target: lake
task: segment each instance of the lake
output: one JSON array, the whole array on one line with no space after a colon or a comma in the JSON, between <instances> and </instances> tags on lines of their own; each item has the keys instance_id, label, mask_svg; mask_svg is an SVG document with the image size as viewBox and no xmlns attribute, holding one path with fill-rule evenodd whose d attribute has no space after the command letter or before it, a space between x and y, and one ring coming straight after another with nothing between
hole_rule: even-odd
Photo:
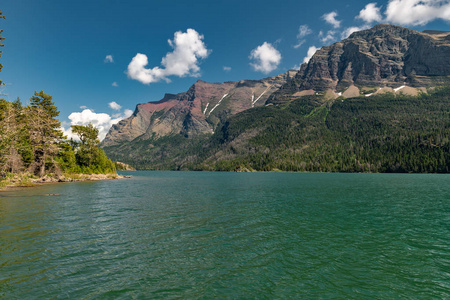
<instances>
[{"instance_id":1,"label":"lake","mask_svg":"<svg viewBox=\"0 0 450 300\"><path fill-rule=\"evenodd\" d=\"M252 173L137 171L120 173L134 175L131 179L106 181L50 184L29 188L11 189L0 193L0 298L10 299L89 298L191 298L344 298L348 299L437 298L450 298L450 175L398 174Z\"/></svg>"}]
</instances>

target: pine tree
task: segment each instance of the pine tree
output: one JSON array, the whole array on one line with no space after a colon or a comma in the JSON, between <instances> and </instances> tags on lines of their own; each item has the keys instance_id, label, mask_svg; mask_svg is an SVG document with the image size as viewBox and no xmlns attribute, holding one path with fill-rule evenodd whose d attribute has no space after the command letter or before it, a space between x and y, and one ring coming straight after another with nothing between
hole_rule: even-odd
<instances>
[{"instance_id":1,"label":"pine tree","mask_svg":"<svg viewBox=\"0 0 450 300\"><path fill-rule=\"evenodd\" d=\"M75 144L76 149L76 157L77 163L82 169L82 173L111 173L115 171L115 167L111 160L107 158L106 154L99 147L100 142L98 138L99 129L90 124L85 126L83 125L72 125L72 132L79 136L80 142Z\"/></svg>"},{"instance_id":2,"label":"pine tree","mask_svg":"<svg viewBox=\"0 0 450 300\"><path fill-rule=\"evenodd\" d=\"M79 165L88 167L94 164L97 153L96 153L98 148L99 142L98 136L99 130L91 124L86 126L82 125L72 125L72 132L79 136L80 141L77 145L77 151L76 153L77 161Z\"/></svg>"},{"instance_id":3,"label":"pine tree","mask_svg":"<svg viewBox=\"0 0 450 300\"><path fill-rule=\"evenodd\" d=\"M21 153L25 155L26 139L27 134L25 128L25 123L23 119L22 106L19 99L11 103L1 98L0 103L0 170L3 172L18 173L22 171L24 166Z\"/></svg>"},{"instance_id":4,"label":"pine tree","mask_svg":"<svg viewBox=\"0 0 450 300\"><path fill-rule=\"evenodd\" d=\"M46 169L53 168L53 171L59 173L59 169L54 159L60 149L59 144L64 134L58 129L62 126L56 117L60 114L52 99L53 97L42 92L35 92L34 96L30 98L30 107L27 108L27 114L29 122L29 128L31 144L33 149L34 162L31 166L31 171L37 175L44 176Z\"/></svg>"}]
</instances>

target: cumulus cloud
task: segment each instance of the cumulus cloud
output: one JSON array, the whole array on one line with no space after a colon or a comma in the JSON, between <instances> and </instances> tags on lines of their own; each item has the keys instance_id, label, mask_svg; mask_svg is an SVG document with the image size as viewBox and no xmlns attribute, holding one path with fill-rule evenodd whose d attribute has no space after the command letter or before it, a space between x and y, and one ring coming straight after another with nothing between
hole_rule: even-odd
<instances>
[{"instance_id":1,"label":"cumulus cloud","mask_svg":"<svg viewBox=\"0 0 450 300\"><path fill-rule=\"evenodd\" d=\"M113 63L114 61L113 56L111 55L106 55L105 59L104 60L105 63Z\"/></svg>"},{"instance_id":2,"label":"cumulus cloud","mask_svg":"<svg viewBox=\"0 0 450 300\"><path fill-rule=\"evenodd\" d=\"M305 24L306 25L302 25L299 27L299 31L297 35L297 39L298 41L296 45L294 45L294 48L299 48L305 41L303 38L308 35L312 33L312 31L309 27L309 26Z\"/></svg>"},{"instance_id":3,"label":"cumulus cloud","mask_svg":"<svg viewBox=\"0 0 450 300\"><path fill-rule=\"evenodd\" d=\"M114 87L118 87L118 83L117 82L113 82L112 85Z\"/></svg>"},{"instance_id":4,"label":"cumulus cloud","mask_svg":"<svg viewBox=\"0 0 450 300\"><path fill-rule=\"evenodd\" d=\"M72 132L72 129L68 126L73 125L86 125L91 124L99 129L99 137L100 141L104 139L107 133L112 125L116 124L123 119L130 117L134 112L126 108L122 113L118 113L111 116L111 115L104 113L96 113L92 110L87 108L80 112L72 112L69 116L70 123L66 122L62 122L62 126L60 129L63 133L68 139L73 138L74 140L78 140L78 136ZM69 129L65 129L66 126Z\"/></svg>"},{"instance_id":5,"label":"cumulus cloud","mask_svg":"<svg viewBox=\"0 0 450 300\"><path fill-rule=\"evenodd\" d=\"M227 66L223 66L223 70L227 72L231 71L232 68Z\"/></svg>"},{"instance_id":6,"label":"cumulus cloud","mask_svg":"<svg viewBox=\"0 0 450 300\"><path fill-rule=\"evenodd\" d=\"M401 25L408 25L412 26L417 25L424 25L436 19L442 19L450 22L450 1L446 0L390 0L385 13L386 17L386 21Z\"/></svg>"},{"instance_id":7,"label":"cumulus cloud","mask_svg":"<svg viewBox=\"0 0 450 300\"><path fill-rule=\"evenodd\" d=\"M109 103L108 104L111 109L119 111L122 107L121 105L120 105L114 101L113 101Z\"/></svg>"},{"instance_id":8,"label":"cumulus cloud","mask_svg":"<svg viewBox=\"0 0 450 300\"><path fill-rule=\"evenodd\" d=\"M210 53L203 41L204 37L193 29L188 29L184 33L180 31L174 33L174 40L168 40L169 45L173 48L173 51L168 53L162 59L161 63L162 67L157 66L151 69L145 68L148 64L148 59L146 55L139 53L134 57L128 66L127 73L128 77L145 84L148 84L162 80L170 82L169 76L176 76L180 77L189 76L198 77L200 72L199 59L205 59Z\"/></svg>"},{"instance_id":9,"label":"cumulus cloud","mask_svg":"<svg viewBox=\"0 0 450 300\"><path fill-rule=\"evenodd\" d=\"M348 38L353 32L364 30L369 28L371 27L367 24L366 24L362 26L355 26L346 28L341 34L341 38L344 39Z\"/></svg>"},{"instance_id":10,"label":"cumulus cloud","mask_svg":"<svg viewBox=\"0 0 450 300\"><path fill-rule=\"evenodd\" d=\"M251 51L249 58L255 62L250 63L254 70L262 72L266 74L276 69L280 63L282 57L279 51L273 47L271 43L264 42L264 43Z\"/></svg>"},{"instance_id":11,"label":"cumulus cloud","mask_svg":"<svg viewBox=\"0 0 450 300\"><path fill-rule=\"evenodd\" d=\"M378 4L376 3L370 3L365 6L365 8L361 10L359 14L356 18L362 20L367 23L377 22L381 22L382 21L382 17L380 11L381 8L376 6Z\"/></svg>"},{"instance_id":12,"label":"cumulus cloud","mask_svg":"<svg viewBox=\"0 0 450 300\"><path fill-rule=\"evenodd\" d=\"M308 63L312 57L316 52L316 51L320 49L321 48L314 47L316 46L313 46L309 47L309 48L307 52L307 56L306 56L303 61L304 63Z\"/></svg>"},{"instance_id":13,"label":"cumulus cloud","mask_svg":"<svg viewBox=\"0 0 450 300\"><path fill-rule=\"evenodd\" d=\"M340 26L341 21L336 19L337 15L338 15L337 12L334 11L323 15L322 18L324 20L335 28L339 28Z\"/></svg>"}]
</instances>

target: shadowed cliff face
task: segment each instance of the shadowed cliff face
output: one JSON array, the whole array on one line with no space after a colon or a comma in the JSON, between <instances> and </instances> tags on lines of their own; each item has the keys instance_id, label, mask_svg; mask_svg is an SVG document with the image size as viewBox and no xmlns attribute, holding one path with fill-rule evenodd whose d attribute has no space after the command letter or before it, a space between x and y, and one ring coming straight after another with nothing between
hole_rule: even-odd
<instances>
[{"instance_id":1,"label":"shadowed cliff face","mask_svg":"<svg viewBox=\"0 0 450 300\"><path fill-rule=\"evenodd\" d=\"M432 31L420 32L393 25L377 25L371 29L353 33L349 38L318 50L307 64L303 64L293 80L284 85L279 91L269 98L269 103L280 103L286 101L288 95L292 95L304 90L324 91L328 89L335 91L341 91L352 85L364 86L395 87L404 84L416 87L426 87L435 84L436 77L450 75L450 32L436 32Z\"/></svg>"},{"instance_id":2,"label":"shadowed cliff face","mask_svg":"<svg viewBox=\"0 0 450 300\"><path fill-rule=\"evenodd\" d=\"M156 138L174 134L181 134L189 137L207 133L212 134L218 123L229 116L253 107L264 105L268 97L282 86L289 79L295 75L295 70L280 75L259 80L243 80L238 82L210 83L199 80L186 92L175 95L167 93L161 101L138 104L132 116L123 120L111 128L101 146L111 146L137 139L145 140L154 137Z\"/></svg>"}]
</instances>

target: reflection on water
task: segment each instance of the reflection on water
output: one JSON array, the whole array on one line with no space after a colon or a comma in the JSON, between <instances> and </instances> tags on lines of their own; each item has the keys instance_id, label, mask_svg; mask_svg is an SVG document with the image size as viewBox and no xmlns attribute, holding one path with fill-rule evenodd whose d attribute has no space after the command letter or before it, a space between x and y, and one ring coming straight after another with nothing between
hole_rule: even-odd
<instances>
[{"instance_id":1,"label":"reflection on water","mask_svg":"<svg viewBox=\"0 0 450 300\"><path fill-rule=\"evenodd\" d=\"M304 174L264 173L250 174L194 172L135 172L133 179L46 185L24 189L15 189L0 193L0 298L142 298L192 298L224 296L235 298L287 297L330 298L450 298L450 175L352 174Z\"/></svg>"}]
</instances>

